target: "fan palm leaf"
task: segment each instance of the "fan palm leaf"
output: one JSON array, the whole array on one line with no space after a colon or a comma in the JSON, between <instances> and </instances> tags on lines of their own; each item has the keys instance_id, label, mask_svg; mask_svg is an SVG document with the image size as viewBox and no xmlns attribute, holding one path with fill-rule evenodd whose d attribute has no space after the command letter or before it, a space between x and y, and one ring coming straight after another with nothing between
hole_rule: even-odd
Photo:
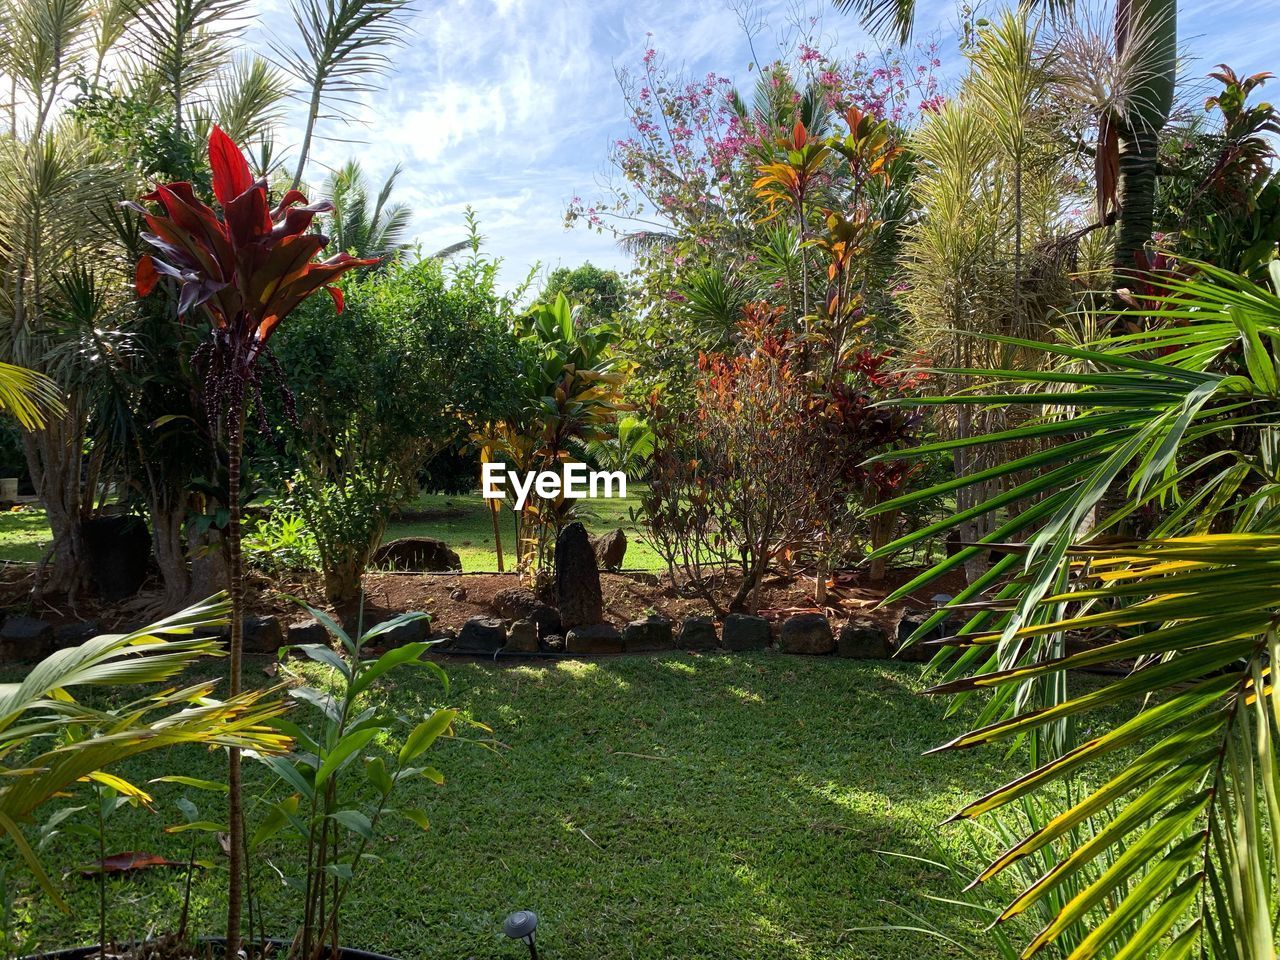
<instances>
[{"instance_id":1,"label":"fan palm leaf","mask_svg":"<svg viewBox=\"0 0 1280 960\"><path fill-rule=\"evenodd\" d=\"M1274 839L1280 820L1276 751L1280 705L1271 673L1280 619L1280 475L1276 429L1280 406L1280 297L1237 276L1200 263L1194 279L1169 279L1153 297L1159 323L1082 347L991 337L1019 349L1042 351L1059 364L1048 370L940 370L984 389L933 400L960 406L1030 404L1041 414L1015 429L928 445L906 455L1029 441L1034 452L877 507L882 511L1000 477L1007 481L998 495L886 547L886 553L964 522L967 515L994 514L993 532L894 593L897 600L988 545L1001 542L1006 555L922 628L920 636L958 615L963 626L934 661L942 676L932 692L962 698L986 692L978 727L940 749L960 749L1001 742L1031 741L1034 769L967 805L957 816L969 820L1037 796L1057 811L1008 848L978 879L990 881L1033 854L1052 858L1038 879L1026 880L999 922L1036 908L1049 917L1021 954L1028 958L1057 947L1069 958L1209 955L1226 958L1275 957L1280 860ZM1069 671L1116 662L1129 665L1123 676L1071 693ZM1146 539L1134 538L1132 524L1146 513L1158 515ZM1062 733L1070 724L1095 731L1078 744ZM1111 727L1094 718L1098 710L1122 718ZM1060 792L1081 777L1096 787Z\"/></svg>"}]
</instances>

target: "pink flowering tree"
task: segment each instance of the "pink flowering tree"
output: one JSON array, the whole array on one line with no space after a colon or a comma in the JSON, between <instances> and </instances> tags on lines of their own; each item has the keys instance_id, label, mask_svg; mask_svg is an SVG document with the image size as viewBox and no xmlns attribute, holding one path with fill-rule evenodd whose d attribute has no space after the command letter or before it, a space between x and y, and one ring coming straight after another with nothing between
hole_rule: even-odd
<instances>
[{"instance_id":1,"label":"pink flowering tree","mask_svg":"<svg viewBox=\"0 0 1280 960\"><path fill-rule=\"evenodd\" d=\"M615 174L604 195L590 202L574 197L566 221L614 235L635 258L643 306L633 346L640 355L636 387L644 394L659 383L686 380L698 350L720 350L736 339L741 310L748 302L765 299L785 306L789 321L799 329L821 301L808 295L811 273L826 271L825 254L810 247L833 215L848 220L856 208L872 205L868 219L897 224L907 217L909 161L889 181L870 177L830 150L812 172L809 195L783 218L771 216L767 201L756 188L763 167L789 163L798 124L812 144L846 130L845 116L851 107L880 126L898 143L922 113L941 106L936 48L927 45L907 51L837 57L822 51L816 41L800 40L790 54L756 71L753 87L741 89L719 74L694 77L680 73L650 46L637 67L618 74L630 130L612 145L611 160ZM880 250L881 269L872 283L859 282L861 295L890 306L889 258Z\"/></svg>"}]
</instances>

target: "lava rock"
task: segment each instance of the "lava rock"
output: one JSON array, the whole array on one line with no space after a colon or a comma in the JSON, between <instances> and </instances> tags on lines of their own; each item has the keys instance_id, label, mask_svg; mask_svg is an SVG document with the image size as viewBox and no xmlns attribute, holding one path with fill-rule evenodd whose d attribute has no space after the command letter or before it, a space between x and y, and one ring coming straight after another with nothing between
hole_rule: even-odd
<instances>
[{"instance_id":1,"label":"lava rock","mask_svg":"<svg viewBox=\"0 0 1280 960\"><path fill-rule=\"evenodd\" d=\"M330 635L326 627L314 618L301 621L289 624L286 630L286 640L289 645L329 644Z\"/></svg>"},{"instance_id":2,"label":"lava rock","mask_svg":"<svg viewBox=\"0 0 1280 960\"><path fill-rule=\"evenodd\" d=\"M36 618L19 615L7 617L0 629L0 661L40 660L54 651L55 639L54 626Z\"/></svg>"},{"instance_id":3,"label":"lava rock","mask_svg":"<svg viewBox=\"0 0 1280 960\"><path fill-rule=\"evenodd\" d=\"M624 531L620 528L589 539L596 556L598 565L602 569L615 571L621 568L626 554L627 546L627 539Z\"/></svg>"},{"instance_id":4,"label":"lava rock","mask_svg":"<svg viewBox=\"0 0 1280 960\"><path fill-rule=\"evenodd\" d=\"M509 631L507 642L504 651L523 653L537 653L539 649L539 637L537 625L534 621L527 619L520 619L513 622Z\"/></svg>"},{"instance_id":5,"label":"lava rock","mask_svg":"<svg viewBox=\"0 0 1280 960\"><path fill-rule=\"evenodd\" d=\"M450 593L450 600L457 602L462 602L466 600L468 595L467 591L464 587L455 587Z\"/></svg>"},{"instance_id":6,"label":"lava rock","mask_svg":"<svg viewBox=\"0 0 1280 960\"><path fill-rule=\"evenodd\" d=\"M803 613L791 616L783 622L780 632L780 648L783 653L809 655L824 655L832 653L835 649L836 644L829 621L820 613Z\"/></svg>"},{"instance_id":7,"label":"lava rock","mask_svg":"<svg viewBox=\"0 0 1280 960\"><path fill-rule=\"evenodd\" d=\"M432 632L427 639L428 641L439 645L442 649L447 650L451 648L457 641L457 635L455 631L446 628Z\"/></svg>"},{"instance_id":8,"label":"lava rock","mask_svg":"<svg viewBox=\"0 0 1280 960\"><path fill-rule=\"evenodd\" d=\"M244 623L244 650L250 652L275 654L285 643L284 632L279 620L273 616L264 617L246 617Z\"/></svg>"},{"instance_id":9,"label":"lava rock","mask_svg":"<svg viewBox=\"0 0 1280 960\"><path fill-rule=\"evenodd\" d=\"M537 627L539 637L543 639L556 635L563 635L564 630L559 612L554 607L544 604L540 604L531 611L526 618L532 620Z\"/></svg>"},{"instance_id":10,"label":"lava rock","mask_svg":"<svg viewBox=\"0 0 1280 960\"><path fill-rule=\"evenodd\" d=\"M622 629L623 646L627 653L649 652L673 649L673 624L668 618L657 616L650 616L627 624Z\"/></svg>"},{"instance_id":11,"label":"lava rock","mask_svg":"<svg viewBox=\"0 0 1280 960\"><path fill-rule=\"evenodd\" d=\"M511 587L499 591L494 594L489 606L494 613L506 620L515 620L528 618L530 613L542 604L536 595L531 591L523 587Z\"/></svg>"},{"instance_id":12,"label":"lava rock","mask_svg":"<svg viewBox=\"0 0 1280 960\"><path fill-rule=\"evenodd\" d=\"M422 617L404 622L377 637L374 642L379 646L391 648L398 647L411 643L425 641L430 633L430 617Z\"/></svg>"},{"instance_id":13,"label":"lava rock","mask_svg":"<svg viewBox=\"0 0 1280 960\"><path fill-rule=\"evenodd\" d=\"M689 616L682 619L676 645L682 649L696 651L714 650L717 646L717 641L715 621L709 617L697 616Z\"/></svg>"},{"instance_id":14,"label":"lava rock","mask_svg":"<svg viewBox=\"0 0 1280 960\"><path fill-rule=\"evenodd\" d=\"M567 525L560 533L555 546L556 586L557 605L563 627L571 630L578 627L598 625L604 621L602 594L597 560L582 522L574 522Z\"/></svg>"},{"instance_id":15,"label":"lava rock","mask_svg":"<svg viewBox=\"0 0 1280 960\"><path fill-rule=\"evenodd\" d=\"M841 657L857 659L888 659L891 654L887 631L879 622L868 618L850 619L840 627L837 638L836 654Z\"/></svg>"},{"instance_id":16,"label":"lava rock","mask_svg":"<svg viewBox=\"0 0 1280 960\"><path fill-rule=\"evenodd\" d=\"M452 648L459 652L485 654L491 654L500 650L506 645L507 637L504 621L497 618L473 617L464 624Z\"/></svg>"},{"instance_id":17,"label":"lava rock","mask_svg":"<svg viewBox=\"0 0 1280 960\"><path fill-rule=\"evenodd\" d=\"M624 647L622 636L616 628L606 623L570 628L565 638L565 651L570 654L614 654L623 652Z\"/></svg>"},{"instance_id":18,"label":"lava rock","mask_svg":"<svg viewBox=\"0 0 1280 960\"><path fill-rule=\"evenodd\" d=\"M725 649L732 651L756 651L766 649L771 639L771 630L769 621L762 617L735 613L727 615L722 626L722 642Z\"/></svg>"},{"instance_id":19,"label":"lava rock","mask_svg":"<svg viewBox=\"0 0 1280 960\"><path fill-rule=\"evenodd\" d=\"M372 566L379 568L405 571L428 572L462 571L462 565L459 555L440 540L428 537L407 537L391 541L380 546L372 558Z\"/></svg>"},{"instance_id":20,"label":"lava rock","mask_svg":"<svg viewBox=\"0 0 1280 960\"><path fill-rule=\"evenodd\" d=\"M907 662L927 663L932 659L933 649L925 644L940 638L941 632L937 626L933 628L915 642L908 645L909 638L933 615L927 611L904 613L898 623L894 658Z\"/></svg>"},{"instance_id":21,"label":"lava rock","mask_svg":"<svg viewBox=\"0 0 1280 960\"><path fill-rule=\"evenodd\" d=\"M54 633L54 648L59 649L80 645L102 633L98 620L89 620L74 622L56 627Z\"/></svg>"},{"instance_id":22,"label":"lava rock","mask_svg":"<svg viewBox=\"0 0 1280 960\"><path fill-rule=\"evenodd\" d=\"M561 635L553 635L542 638L542 643L547 651L556 653L563 652L565 648L565 637Z\"/></svg>"}]
</instances>

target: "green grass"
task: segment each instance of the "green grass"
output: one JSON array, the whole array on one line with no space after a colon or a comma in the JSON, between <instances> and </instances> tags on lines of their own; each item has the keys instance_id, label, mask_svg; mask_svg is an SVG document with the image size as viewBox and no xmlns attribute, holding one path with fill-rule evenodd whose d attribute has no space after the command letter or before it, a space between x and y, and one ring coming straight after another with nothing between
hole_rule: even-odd
<instances>
[{"instance_id":1,"label":"green grass","mask_svg":"<svg viewBox=\"0 0 1280 960\"><path fill-rule=\"evenodd\" d=\"M0 560L36 562L40 560L51 535L44 511L35 509L0 512Z\"/></svg>"},{"instance_id":2,"label":"green grass","mask_svg":"<svg viewBox=\"0 0 1280 960\"><path fill-rule=\"evenodd\" d=\"M487 504L478 494L458 496L423 495L409 509L432 512L431 518L423 521L392 523L385 536L386 540L407 536L430 536L443 540L459 553L464 571L496 571L497 565L492 522ZM615 528L623 528L629 541L624 565L628 568L650 570L666 569L664 563L643 538L645 534L643 527L632 522L628 511L639 506L637 484L629 484L627 498L583 500L579 502L579 516L590 533L599 534ZM511 512L505 509L499 519L507 570L512 568L515 534Z\"/></svg>"},{"instance_id":3,"label":"green grass","mask_svg":"<svg viewBox=\"0 0 1280 960\"><path fill-rule=\"evenodd\" d=\"M489 509L479 494L457 496L423 495L408 508L432 513L429 520L391 523L385 536L386 540L407 536L430 536L443 540L458 552L465 571L497 571L497 560ZM663 562L647 543L643 542L644 529L631 521L628 510L639 506L633 483L627 498L583 500L579 507L581 519L591 533L598 534L621 526L629 539L625 563L626 568L650 570L664 569ZM0 560L37 561L50 538L44 511L34 510L0 513ZM500 517L500 528L508 570L513 566L514 531L510 511L505 511Z\"/></svg>"},{"instance_id":4,"label":"green grass","mask_svg":"<svg viewBox=\"0 0 1280 960\"><path fill-rule=\"evenodd\" d=\"M429 811L431 832L398 822L381 828L383 863L368 866L345 918L344 942L410 960L522 957L524 952L498 935L504 914L520 907L539 912L542 955L551 960L648 960L749 957L782 960L910 960L962 956L959 950L915 932L858 932L877 924L915 924L909 909L986 956L977 917L962 908L928 899L955 894L954 882L942 869L891 853L930 858L938 840L956 852L966 849L959 828L937 829L942 818L1004 776L997 750L922 758L922 752L958 732L965 719L944 719L942 702L920 696L917 667L766 654L732 657L675 655L504 667L468 662L448 664L454 704L492 726L503 747L496 753L463 743L447 743L432 756L448 778L443 788L414 780L401 800ZM157 872L108 880L110 929L121 938L171 926L180 909L180 872ZM71 872L64 881L76 913L65 919L39 898L22 901L36 940L27 950L93 940L95 885ZM158 814L127 810L111 822L110 850L147 850L183 860L190 837L163 835L161 825L175 821L173 788L157 792ZM139 781L177 770L196 777L221 778L220 757L199 751L145 757L116 771ZM273 872L290 869L291 849L276 848L255 864L274 932L289 935L292 903ZM438 686L415 674L385 693L385 707L418 714L439 700ZM210 869L197 875L193 909L204 930L217 931L221 873ZM46 850L51 861L68 868L92 858L88 842L63 833ZM262 784L260 768L252 768L250 783Z\"/></svg>"}]
</instances>

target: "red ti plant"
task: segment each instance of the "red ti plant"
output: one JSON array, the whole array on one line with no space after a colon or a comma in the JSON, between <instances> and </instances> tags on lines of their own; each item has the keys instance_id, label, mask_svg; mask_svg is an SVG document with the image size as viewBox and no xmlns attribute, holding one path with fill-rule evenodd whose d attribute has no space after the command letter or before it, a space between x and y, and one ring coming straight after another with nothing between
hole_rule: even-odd
<instances>
[{"instance_id":1,"label":"red ti plant","mask_svg":"<svg viewBox=\"0 0 1280 960\"><path fill-rule=\"evenodd\" d=\"M329 242L324 235L307 232L316 214L333 209L328 200L309 205L303 193L290 189L276 206L270 206L266 179L255 179L241 150L215 125L208 142L213 191L222 215L197 197L190 182L161 184L140 200L164 208L162 213L132 203L147 224L142 236L157 252L140 258L136 272L137 295L146 297L163 277L179 285L177 312L181 319L198 312L210 322L213 336L201 353L206 370L204 402L214 431L224 430L228 448L228 501L231 519L227 533L232 611L230 650L230 691L233 696L241 691L243 635L243 576L241 554L241 478L246 402L250 393L261 395L260 361L276 328L300 302L324 287L342 311L342 293L330 283L351 268L376 263L342 253L318 262L315 257ZM239 946L244 844L239 750L231 749L229 771L230 884L228 894L228 954L234 955Z\"/></svg>"}]
</instances>

